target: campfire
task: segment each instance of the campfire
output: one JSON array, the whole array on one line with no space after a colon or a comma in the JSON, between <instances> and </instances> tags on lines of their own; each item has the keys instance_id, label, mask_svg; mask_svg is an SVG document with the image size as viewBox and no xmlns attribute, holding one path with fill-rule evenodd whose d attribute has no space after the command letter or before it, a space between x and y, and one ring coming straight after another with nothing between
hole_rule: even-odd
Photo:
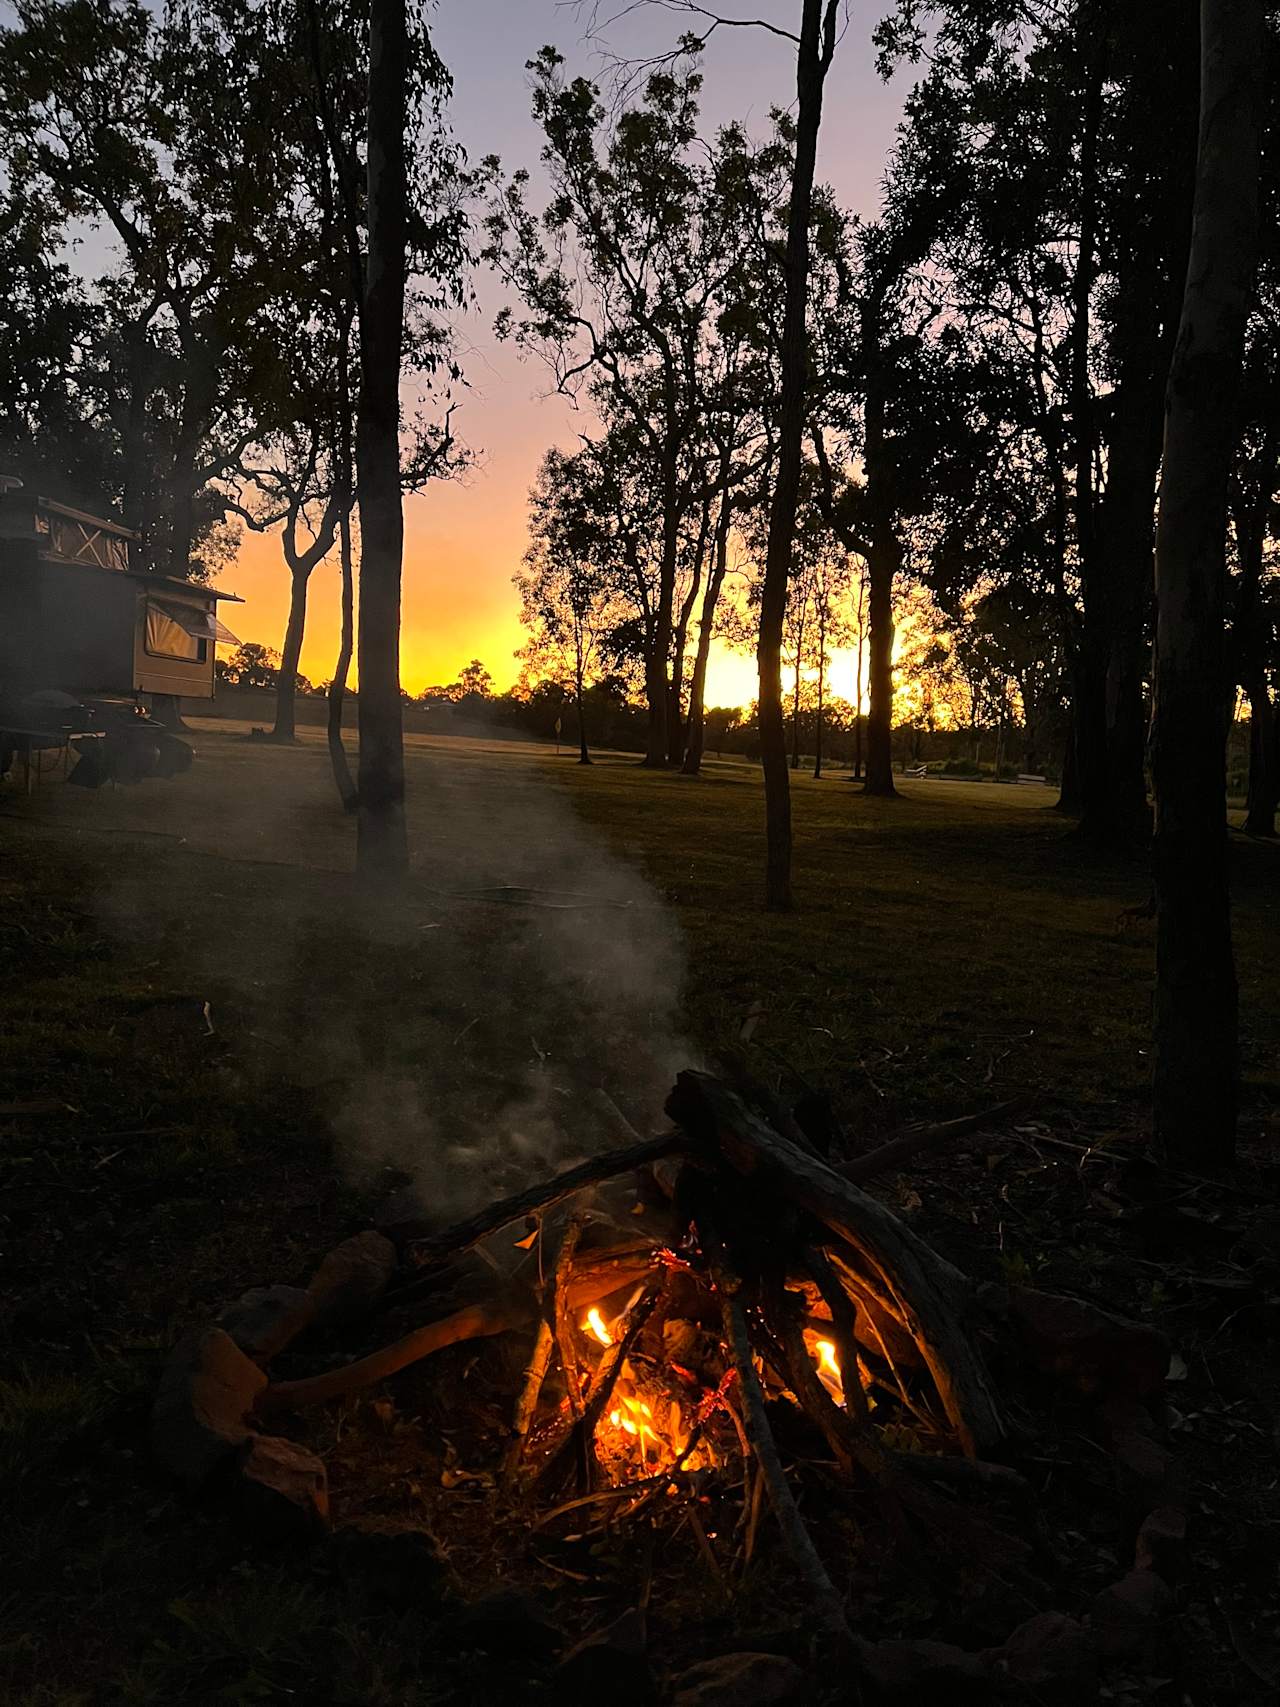
<instances>
[{"instance_id":1,"label":"campfire","mask_svg":"<svg viewBox=\"0 0 1280 1707\"><path fill-rule=\"evenodd\" d=\"M809 1427L821 1458L903 1514L927 1511L937 1479L965 1479L966 1462L1001 1444L1005 1426L970 1323L970 1289L962 1276L849 1176L867 1172L866 1160L841 1172L796 1124L787 1132L742 1096L708 1075L686 1072L669 1099L670 1132L608 1153L483 1210L458 1226L407 1241L410 1276L388 1290L383 1308L430 1318L405 1337L337 1371L268 1386L256 1402L259 1416L293 1410L366 1387L445 1347L486 1336L524 1333L528 1348L498 1471L508 1495L538 1503L541 1523L597 1502L629 1515L652 1502L732 1489L753 1534L765 1499L825 1624L846 1631L841 1603L799 1510L778 1438L789 1413ZM910 1426L922 1451L908 1456L885 1447L880 1419Z\"/></svg>"},{"instance_id":2,"label":"campfire","mask_svg":"<svg viewBox=\"0 0 1280 1707\"><path fill-rule=\"evenodd\" d=\"M325 1464L292 1441L263 1431L276 1419L372 1388L432 1356L488 1338L506 1345L487 1360L483 1402L465 1382L473 1357L427 1379L445 1407L472 1405L464 1467L450 1444L441 1488L483 1484L490 1521L521 1535L533 1560L582 1583L571 1549L624 1531L689 1535L723 1596L744 1578L765 1534L786 1550L817 1633L866 1660L831 1568L875 1524L894 1560L919 1562L942 1542L1023 1605L1036 1584L1025 1568L1037 1543L1019 1534L1037 1499L1030 1483L1006 1461L1013 1443L987 1362L995 1349L1006 1371L1028 1363L1104 1408L1117 1457L1148 1471L1162 1454L1133 1436L1138 1399L1160 1394L1169 1353L1160 1336L1087 1305L1017 1289L985 1296L861 1184L927 1146L1000 1119L1009 1106L900 1138L850 1163L829 1162L818 1138L766 1097L742 1093L703 1073L682 1073L668 1102L671 1130L606 1152L441 1230L399 1220L395 1240L365 1232L330 1253L305 1292L285 1286L252 1293L175 1352L155 1407L152 1438L164 1463L195 1486L232 1454L260 1509L262 1496L328 1525ZM297 1336L317 1328L387 1344L322 1373L272 1380L261 1369ZM1167 1490L1156 1518L1171 1523Z\"/></svg>"}]
</instances>

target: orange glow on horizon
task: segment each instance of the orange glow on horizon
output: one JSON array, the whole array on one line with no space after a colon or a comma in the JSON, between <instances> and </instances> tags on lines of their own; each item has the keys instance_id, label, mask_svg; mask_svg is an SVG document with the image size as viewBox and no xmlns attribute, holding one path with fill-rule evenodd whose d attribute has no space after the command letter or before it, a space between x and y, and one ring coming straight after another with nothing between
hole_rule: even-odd
<instances>
[{"instance_id":1,"label":"orange glow on horizon","mask_svg":"<svg viewBox=\"0 0 1280 1707\"><path fill-rule=\"evenodd\" d=\"M521 671L516 655L525 637L511 580L527 542L525 502L494 503L495 489L480 476L473 484L442 487L425 496L406 499L401 662L404 689L413 696L430 686L452 683L470 659L479 658L489 670L500 693L514 685ZM260 643L280 651L288 613L289 581L277 533L245 532L236 561L217 574L217 583L246 602L223 607L222 617L241 640ZM336 551L311 574L301 670L317 687L331 678L337 654L340 619L340 578ZM734 651L715 641L709 659L706 706L749 706L758 694L754 651ZM855 699L856 650L833 652L825 685L828 699ZM865 704L867 659L863 657L863 687Z\"/></svg>"}]
</instances>

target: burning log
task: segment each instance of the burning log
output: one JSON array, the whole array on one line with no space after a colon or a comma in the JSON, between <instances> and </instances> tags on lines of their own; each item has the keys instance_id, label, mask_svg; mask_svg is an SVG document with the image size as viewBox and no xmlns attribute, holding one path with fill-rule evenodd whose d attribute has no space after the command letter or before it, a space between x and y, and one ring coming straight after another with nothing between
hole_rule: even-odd
<instances>
[{"instance_id":1,"label":"burning log","mask_svg":"<svg viewBox=\"0 0 1280 1707\"><path fill-rule=\"evenodd\" d=\"M617 1149L499 1202L411 1247L426 1272L388 1292L380 1307L432 1307L435 1319L350 1365L312 1378L271 1384L258 1398L259 1413L295 1408L355 1392L453 1344L489 1335L533 1330L501 1463L501 1486L513 1496L526 1468L531 1489L575 1493L556 1514L602 1499L610 1517L712 1478L720 1485L742 1460L740 1546L748 1558L756 1545L764 1495L823 1627L846 1648L853 1641L841 1601L800 1514L770 1421L764 1384L811 1420L843 1469L874 1488L891 1526L899 1531L930 1495L879 1442L863 1381L958 1444L973 1464L973 1484L1008 1491L999 1465L980 1468L975 1455L1003 1439L1003 1422L969 1326L971 1303L965 1279L882 1205L707 1074L682 1073L668 1105L678 1130ZM534 1239L519 1241L520 1261L497 1238L503 1227L537 1216ZM489 1297L476 1298L476 1269L463 1256L485 1240ZM638 1196L624 1176L638 1169L662 1170L660 1186ZM702 1520L691 1531L722 1572ZM547 1400L553 1362L563 1382Z\"/></svg>"},{"instance_id":2,"label":"burning log","mask_svg":"<svg viewBox=\"0 0 1280 1707\"><path fill-rule=\"evenodd\" d=\"M841 1597L835 1589L801 1517L765 1412L763 1395L753 1361L751 1341L744 1310L738 1295L742 1285L722 1261L712 1268L720 1298L725 1337L737 1376L743 1404L743 1425L776 1518L794 1565L813 1597L813 1603L823 1626L844 1645L852 1640Z\"/></svg>"},{"instance_id":3,"label":"burning log","mask_svg":"<svg viewBox=\"0 0 1280 1707\"><path fill-rule=\"evenodd\" d=\"M706 1074L681 1072L667 1109L692 1135L714 1143L731 1166L776 1200L783 1199L811 1213L828 1231L856 1251L865 1271L920 1348L948 1417L968 1454L998 1446L1006 1435L999 1407L980 1357L965 1328L974 1311L967 1281L887 1209L771 1128L734 1093Z\"/></svg>"}]
</instances>

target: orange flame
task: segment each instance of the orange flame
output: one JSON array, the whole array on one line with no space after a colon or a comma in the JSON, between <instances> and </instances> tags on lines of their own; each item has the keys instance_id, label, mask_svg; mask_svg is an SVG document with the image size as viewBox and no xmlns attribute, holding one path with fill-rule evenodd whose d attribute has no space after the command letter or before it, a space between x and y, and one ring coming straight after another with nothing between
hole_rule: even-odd
<instances>
[{"instance_id":1,"label":"orange flame","mask_svg":"<svg viewBox=\"0 0 1280 1707\"><path fill-rule=\"evenodd\" d=\"M819 1377L835 1402L843 1407L845 1400L842 1373L837 1357L834 1341L815 1337L812 1348Z\"/></svg>"},{"instance_id":2,"label":"orange flame","mask_svg":"<svg viewBox=\"0 0 1280 1707\"><path fill-rule=\"evenodd\" d=\"M613 1344L613 1337L603 1319L598 1306L592 1306L588 1313L586 1321L582 1324L584 1332L590 1332L603 1346L607 1347Z\"/></svg>"}]
</instances>

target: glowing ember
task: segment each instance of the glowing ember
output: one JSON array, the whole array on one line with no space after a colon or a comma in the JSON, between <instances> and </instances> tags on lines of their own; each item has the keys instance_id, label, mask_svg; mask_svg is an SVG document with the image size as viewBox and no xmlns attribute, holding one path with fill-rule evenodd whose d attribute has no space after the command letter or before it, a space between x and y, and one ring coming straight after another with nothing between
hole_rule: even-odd
<instances>
[{"instance_id":1,"label":"glowing ember","mask_svg":"<svg viewBox=\"0 0 1280 1707\"><path fill-rule=\"evenodd\" d=\"M613 1337L605 1323L598 1307L592 1306L583 1325L584 1332L589 1332L598 1340L600 1344L607 1347L613 1344Z\"/></svg>"}]
</instances>

